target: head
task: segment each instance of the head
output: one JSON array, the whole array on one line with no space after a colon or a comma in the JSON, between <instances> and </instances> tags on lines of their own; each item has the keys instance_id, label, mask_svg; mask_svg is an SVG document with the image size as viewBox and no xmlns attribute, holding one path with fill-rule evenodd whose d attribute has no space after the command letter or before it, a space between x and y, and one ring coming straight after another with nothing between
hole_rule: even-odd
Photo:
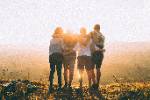
<instances>
[{"instance_id":1,"label":"head","mask_svg":"<svg viewBox=\"0 0 150 100\"><path fill-rule=\"evenodd\" d=\"M79 40L78 40L80 44L86 46L88 44L89 40L87 33L86 28L83 27L80 29L80 33Z\"/></svg>"},{"instance_id":2,"label":"head","mask_svg":"<svg viewBox=\"0 0 150 100\"><path fill-rule=\"evenodd\" d=\"M55 31L54 29L53 37L61 37L63 34L63 29L60 27L56 27Z\"/></svg>"},{"instance_id":3,"label":"head","mask_svg":"<svg viewBox=\"0 0 150 100\"><path fill-rule=\"evenodd\" d=\"M94 27L94 31L99 32L100 30L100 25L99 24L95 24Z\"/></svg>"},{"instance_id":4,"label":"head","mask_svg":"<svg viewBox=\"0 0 150 100\"><path fill-rule=\"evenodd\" d=\"M82 27L80 30L80 35L82 36L86 36L87 30L86 32L86 28Z\"/></svg>"},{"instance_id":5,"label":"head","mask_svg":"<svg viewBox=\"0 0 150 100\"><path fill-rule=\"evenodd\" d=\"M64 42L67 46L74 47L77 42L77 36L73 34L65 34L63 37Z\"/></svg>"}]
</instances>

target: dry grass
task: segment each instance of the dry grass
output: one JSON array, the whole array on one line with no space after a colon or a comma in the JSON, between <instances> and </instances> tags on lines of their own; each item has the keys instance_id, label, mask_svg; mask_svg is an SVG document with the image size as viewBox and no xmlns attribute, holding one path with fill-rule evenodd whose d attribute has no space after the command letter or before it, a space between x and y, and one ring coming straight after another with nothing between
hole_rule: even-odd
<instances>
[{"instance_id":1,"label":"dry grass","mask_svg":"<svg viewBox=\"0 0 150 100\"><path fill-rule=\"evenodd\" d=\"M7 90L5 89L8 83L12 83L8 81L1 81L0 87L1 95L0 93L1 99L9 99L13 100L11 99L17 100L15 99L22 100L28 99L31 100L44 100L42 99L50 100L57 99L68 100L72 99L81 100L81 99L86 100L84 99L93 100L100 100L98 99L107 100L149 100L150 96L150 82L144 83L135 83L137 82L131 83L114 83L107 85L102 85L99 90L89 90L87 86L84 86L81 92L77 85L73 86L72 90L69 89L65 90L60 91L62 92L57 92L57 90L56 90L52 93L48 95L48 84L43 83L34 81L35 82L24 81L18 80L20 81L15 81L16 83L14 87L15 89L16 90L12 91L9 89L9 91L5 91ZM55 90L57 86L55 84Z\"/></svg>"}]
</instances>

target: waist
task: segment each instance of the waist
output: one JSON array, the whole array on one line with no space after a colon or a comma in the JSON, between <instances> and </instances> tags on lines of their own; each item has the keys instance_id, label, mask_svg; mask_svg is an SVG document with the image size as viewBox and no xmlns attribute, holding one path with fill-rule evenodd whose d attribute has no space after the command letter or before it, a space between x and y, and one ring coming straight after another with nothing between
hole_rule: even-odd
<instances>
[{"instance_id":1,"label":"waist","mask_svg":"<svg viewBox=\"0 0 150 100\"><path fill-rule=\"evenodd\" d=\"M78 53L78 56L91 56L91 52L87 53Z\"/></svg>"},{"instance_id":2,"label":"waist","mask_svg":"<svg viewBox=\"0 0 150 100\"><path fill-rule=\"evenodd\" d=\"M64 51L64 55L67 56L76 56L76 51L72 50L74 51L70 51L68 52Z\"/></svg>"},{"instance_id":3,"label":"waist","mask_svg":"<svg viewBox=\"0 0 150 100\"><path fill-rule=\"evenodd\" d=\"M63 51L62 50L56 49L57 50L53 50L49 51L49 55L53 54L54 53L61 53L62 55Z\"/></svg>"},{"instance_id":4,"label":"waist","mask_svg":"<svg viewBox=\"0 0 150 100\"><path fill-rule=\"evenodd\" d=\"M103 52L98 50L94 50L96 51L92 52L92 54L103 54Z\"/></svg>"},{"instance_id":5,"label":"waist","mask_svg":"<svg viewBox=\"0 0 150 100\"><path fill-rule=\"evenodd\" d=\"M49 55L51 56L63 56L63 54L59 52L55 52L51 54Z\"/></svg>"},{"instance_id":6,"label":"waist","mask_svg":"<svg viewBox=\"0 0 150 100\"><path fill-rule=\"evenodd\" d=\"M79 58L85 58L83 57L87 58L92 56L83 55L81 56L76 57Z\"/></svg>"},{"instance_id":7,"label":"waist","mask_svg":"<svg viewBox=\"0 0 150 100\"><path fill-rule=\"evenodd\" d=\"M78 51L78 56L86 55L87 56L91 56L91 52L90 47L89 49L85 49L81 50Z\"/></svg>"}]
</instances>

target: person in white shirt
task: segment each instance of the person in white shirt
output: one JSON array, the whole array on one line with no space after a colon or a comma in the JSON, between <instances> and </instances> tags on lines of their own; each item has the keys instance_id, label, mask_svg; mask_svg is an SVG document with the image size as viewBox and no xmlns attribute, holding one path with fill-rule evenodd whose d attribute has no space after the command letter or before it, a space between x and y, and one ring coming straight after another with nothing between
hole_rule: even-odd
<instances>
[{"instance_id":1,"label":"person in white shirt","mask_svg":"<svg viewBox=\"0 0 150 100\"><path fill-rule=\"evenodd\" d=\"M94 64L96 67L96 78L97 84L96 84L92 86L96 89L98 89L101 75L101 71L100 71L102 63L104 56L104 50L105 52L104 45L105 37L103 35L100 31L100 25L98 24L97 23L94 27L94 31L90 32L90 36L92 40L91 51L92 56L92 60Z\"/></svg>"},{"instance_id":2,"label":"person in white shirt","mask_svg":"<svg viewBox=\"0 0 150 100\"><path fill-rule=\"evenodd\" d=\"M58 91L61 90L62 82L62 76L61 78L62 71L63 55L63 38L62 34L63 36L63 31L61 27L57 27L55 30L55 31L52 36L52 39L50 40L49 53L49 57L50 69L49 82L50 80L49 92L52 92L54 90L53 86L53 82L55 69L56 67L58 79Z\"/></svg>"},{"instance_id":3,"label":"person in white shirt","mask_svg":"<svg viewBox=\"0 0 150 100\"><path fill-rule=\"evenodd\" d=\"M78 40L78 42L76 46L76 50L78 51L77 63L77 67L79 71L80 77L79 81L80 83L80 88L82 88L83 74L84 69L86 69L87 74L89 83L89 87L91 87L91 83L92 81L94 85L95 83L95 78L94 71L92 70L94 67L93 62L92 64L91 53L90 46L92 42L92 41L88 35L86 34L86 30L85 28L81 28L80 30L80 34Z\"/></svg>"}]
</instances>

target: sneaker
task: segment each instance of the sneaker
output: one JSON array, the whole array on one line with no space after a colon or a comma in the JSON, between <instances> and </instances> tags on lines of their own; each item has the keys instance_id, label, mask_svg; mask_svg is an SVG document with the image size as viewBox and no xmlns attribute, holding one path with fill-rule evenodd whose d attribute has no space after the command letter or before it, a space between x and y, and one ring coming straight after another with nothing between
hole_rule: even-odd
<instances>
[{"instance_id":1,"label":"sneaker","mask_svg":"<svg viewBox=\"0 0 150 100\"><path fill-rule=\"evenodd\" d=\"M93 84L91 87L90 85L88 89L91 90L93 89Z\"/></svg>"},{"instance_id":2,"label":"sneaker","mask_svg":"<svg viewBox=\"0 0 150 100\"><path fill-rule=\"evenodd\" d=\"M63 87L64 89L67 88L67 84L66 83Z\"/></svg>"},{"instance_id":3,"label":"sneaker","mask_svg":"<svg viewBox=\"0 0 150 100\"><path fill-rule=\"evenodd\" d=\"M61 86L60 88L59 86L57 89L57 92L61 92L62 90Z\"/></svg>"},{"instance_id":4,"label":"sneaker","mask_svg":"<svg viewBox=\"0 0 150 100\"><path fill-rule=\"evenodd\" d=\"M50 93L54 92L54 88L53 87L49 87L48 93Z\"/></svg>"},{"instance_id":5,"label":"sneaker","mask_svg":"<svg viewBox=\"0 0 150 100\"><path fill-rule=\"evenodd\" d=\"M99 88L99 85L97 84L93 84L92 87L95 91L96 90Z\"/></svg>"},{"instance_id":6,"label":"sneaker","mask_svg":"<svg viewBox=\"0 0 150 100\"><path fill-rule=\"evenodd\" d=\"M72 89L71 84L70 83L68 87L71 91Z\"/></svg>"},{"instance_id":7,"label":"sneaker","mask_svg":"<svg viewBox=\"0 0 150 100\"><path fill-rule=\"evenodd\" d=\"M83 89L82 88L78 88L76 91L78 95L83 95Z\"/></svg>"}]
</instances>

